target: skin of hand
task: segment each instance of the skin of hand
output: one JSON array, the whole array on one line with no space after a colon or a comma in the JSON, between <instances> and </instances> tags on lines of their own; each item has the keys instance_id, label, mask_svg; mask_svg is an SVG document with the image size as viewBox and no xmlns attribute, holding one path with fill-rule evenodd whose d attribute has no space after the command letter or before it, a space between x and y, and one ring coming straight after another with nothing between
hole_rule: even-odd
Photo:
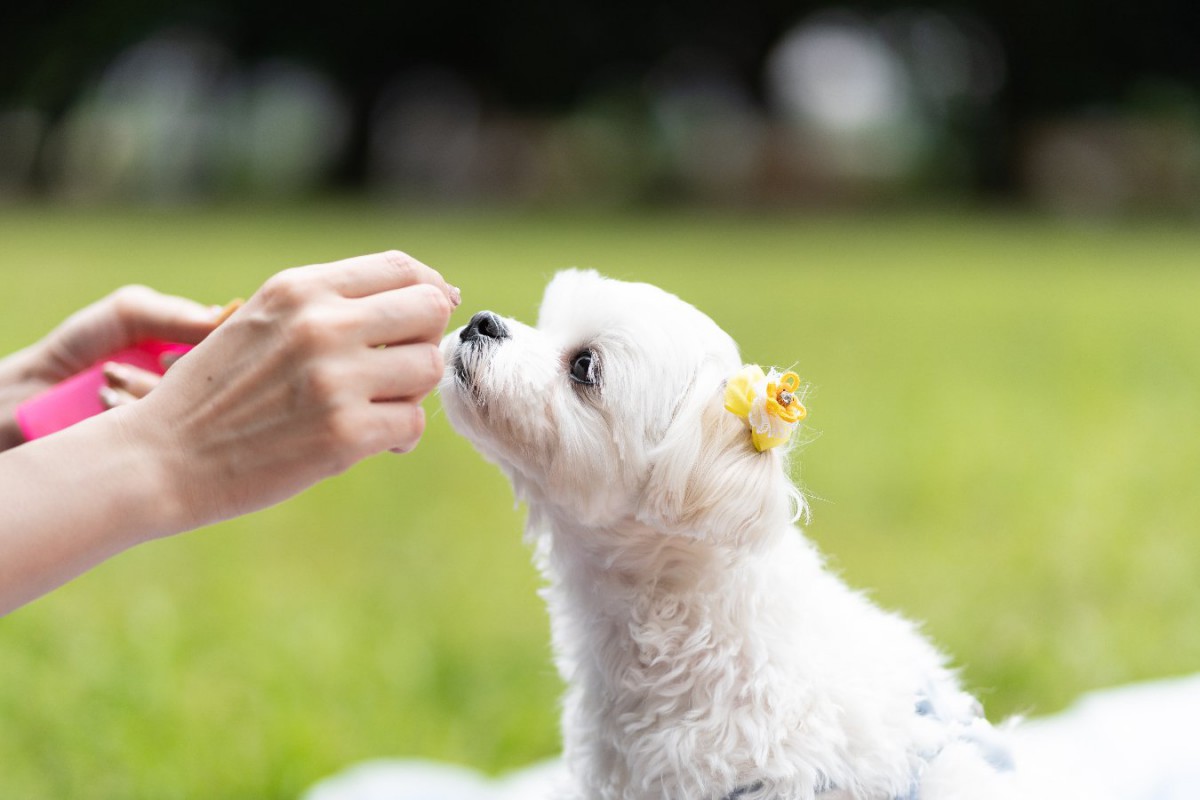
<instances>
[{"instance_id":1,"label":"skin of hand","mask_svg":"<svg viewBox=\"0 0 1200 800\"><path fill-rule=\"evenodd\" d=\"M434 270L398 252L285 271L272 279L212 335L174 365L143 401L114 410L123 423L160 442L157 448L164 474L181 477L171 493L181 504L187 528L250 512L280 501L319 480L341 472L364 457L383 451L406 452L416 446L426 423L420 401L435 388L444 371L438 344L456 302L455 293Z\"/></svg>"},{"instance_id":2,"label":"skin of hand","mask_svg":"<svg viewBox=\"0 0 1200 800\"><path fill-rule=\"evenodd\" d=\"M0 361L0 451L24 442L13 414L19 404L109 355L146 339L155 338L194 344L212 332L219 313L210 307L179 297L164 295L143 286L126 286L72 315L40 341Z\"/></svg>"},{"instance_id":3,"label":"skin of hand","mask_svg":"<svg viewBox=\"0 0 1200 800\"><path fill-rule=\"evenodd\" d=\"M106 384L100 388L100 398L104 406L111 409L123 405L127 405L145 396L156 387L161 379L160 375L129 364L110 362L103 365L103 373Z\"/></svg>"},{"instance_id":4,"label":"skin of hand","mask_svg":"<svg viewBox=\"0 0 1200 800\"><path fill-rule=\"evenodd\" d=\"M67 429L0 454L0 614L15 608L114 554L146 540L177 533L272 505L384 449L405 452L416 446L426 422L419 402L438 384L443 368L437 344L460 295L433 270L399 251L283 271L269 280L240 310L180 359L144 399L117 407Z\"/></svg>"}]
</instances>

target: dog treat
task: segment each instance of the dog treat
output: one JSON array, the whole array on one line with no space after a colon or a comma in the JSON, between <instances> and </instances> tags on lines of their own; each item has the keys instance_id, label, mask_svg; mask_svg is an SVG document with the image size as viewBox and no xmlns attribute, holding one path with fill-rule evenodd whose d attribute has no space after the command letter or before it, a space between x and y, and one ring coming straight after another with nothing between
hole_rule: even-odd
<instances>
[{"instance_id":1,"label":"dog treat","mask_svg":"<svg viewBox=\"0 0 1200 800\"><path fill-rule=\"evenodd\" d=\"M235 312L244 304L243 298L234 298L221 309L214 324L218 326L225 322Z\"/></svg>"}]
</instances>

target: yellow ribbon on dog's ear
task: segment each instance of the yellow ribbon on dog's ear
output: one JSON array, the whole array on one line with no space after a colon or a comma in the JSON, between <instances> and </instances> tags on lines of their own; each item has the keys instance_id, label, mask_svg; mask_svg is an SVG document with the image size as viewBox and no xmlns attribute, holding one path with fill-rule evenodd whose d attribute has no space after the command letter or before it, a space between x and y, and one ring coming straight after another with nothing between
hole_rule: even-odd
<instances>
[{"instance_id":1,"label":"yellow ribbon on dog's ear","mask_svg":"<svg viewBox=\"0 0 1200 800\"><path fill-rule=\"evenodd\" d=\"M800 380L795 372L779 373L773 368L766 374L759 365L747 364L727 382L725 393L725 409L746 420L751 432L752 443L760 453L787 442L797 426L808 414L799 398Z\"/></svg>"}]
</instances>

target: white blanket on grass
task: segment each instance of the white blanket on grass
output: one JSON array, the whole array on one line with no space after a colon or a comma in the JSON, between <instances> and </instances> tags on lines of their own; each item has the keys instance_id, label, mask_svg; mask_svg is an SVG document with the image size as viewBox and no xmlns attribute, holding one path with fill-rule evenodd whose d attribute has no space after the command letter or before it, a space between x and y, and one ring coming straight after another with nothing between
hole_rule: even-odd
<instances>
[{"instance_id":1,"label":"white blanket on grass","mask_svg":"<svg viewBox=\"0 0 1200 800\"><path fill-rule=\"evenodd\" d=\"M1018 772L1028 800L1200 800L1200 677L1196 676L1134 685L1089 694L1063 713L1022 723L1012 731ZM413 760L382 760L363 763L315 785L302 800L549 800L563 767L556 759L494 779L464 767Z\"/></svg>"}]
</instances>

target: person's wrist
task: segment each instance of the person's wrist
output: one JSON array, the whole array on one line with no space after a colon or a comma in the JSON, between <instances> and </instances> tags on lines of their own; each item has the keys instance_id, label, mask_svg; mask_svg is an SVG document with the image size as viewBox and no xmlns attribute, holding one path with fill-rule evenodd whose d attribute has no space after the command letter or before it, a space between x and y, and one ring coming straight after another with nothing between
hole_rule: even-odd
<instances>
[{"instance_id":1,"label":"person's wrist","mask_svg":"<svg viewBox=\"0 0 1200 800\"><path fill-rule=\"evenodd\" d=\"M130 474L130 480L139 482L133 493L143 498L147 506L142 522L137 528L139 540L150 540L190 530L199 524L189 488L189 477L182 444L164 422L155 413L152 404L142 401L113 409L103 414L112 422L118 446L124 448L129 455L136 475Z\"/></svg>"}]
</instances>

